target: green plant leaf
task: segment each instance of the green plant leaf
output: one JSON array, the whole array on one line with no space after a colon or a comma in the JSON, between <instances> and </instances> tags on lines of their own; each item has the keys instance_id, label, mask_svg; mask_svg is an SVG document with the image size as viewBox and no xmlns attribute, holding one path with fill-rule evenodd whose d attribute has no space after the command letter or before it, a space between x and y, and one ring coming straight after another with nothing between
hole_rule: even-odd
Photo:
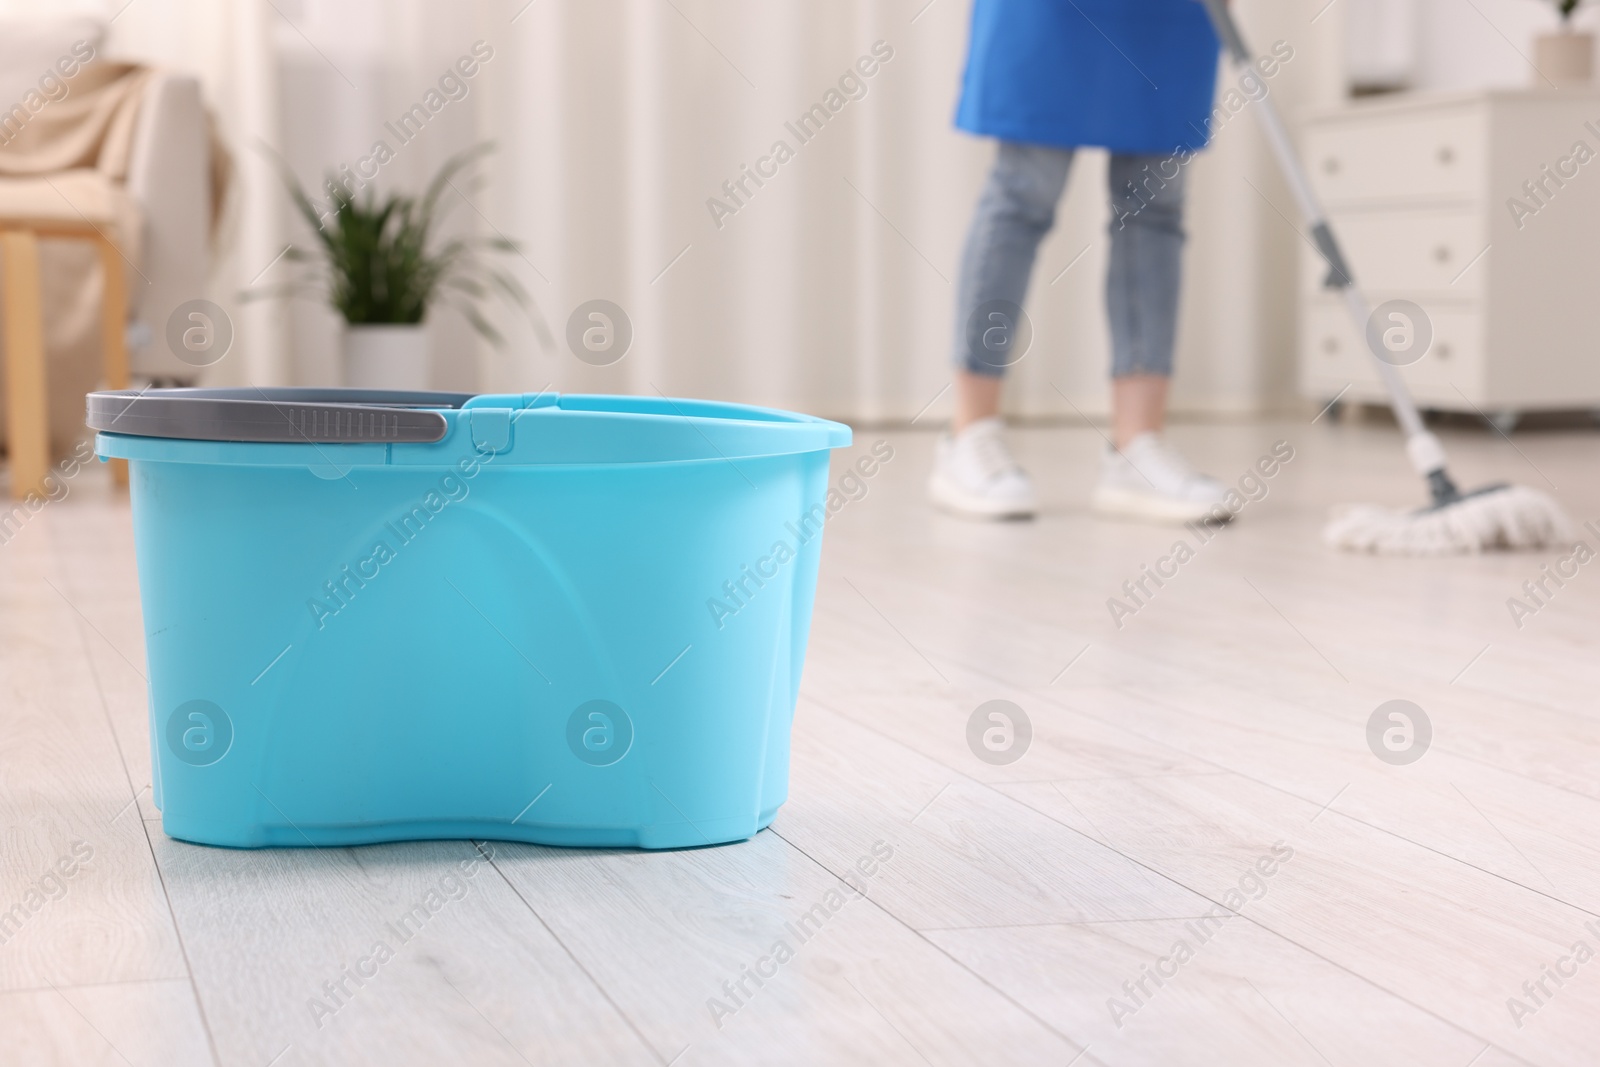
<instances>
[{"instance_id":1,"label":"green plant leaf","mask_svg":"<svg viewBox=\"0 0 1600 1067\"><path fill-rule=\"evenodd\" d=\"M458 308L477 332L498 344L503 338L481 313L481 303L498 295L521 308L531 307L531 298L509 273L490 267L480 256L519 253L516 244L503 236L472 235L434 242L436 228L456 199L482 187L483 177L473 169L494 147L486 141L448 158L418 197L390 194L380 200L372 188L357 196L330 173L325 181L326 204L317 202L296 179L285 162L268 148L297 215L313 230L317 244L313 249L292 243L284 258L302 268L294 281L249 291L249 299L322 293L348 324L421 323L434 301ZM535 318L536 325L544 335L542 319ZM446 191L461 195L445 200Z\"/></svg>"}]
</instances>

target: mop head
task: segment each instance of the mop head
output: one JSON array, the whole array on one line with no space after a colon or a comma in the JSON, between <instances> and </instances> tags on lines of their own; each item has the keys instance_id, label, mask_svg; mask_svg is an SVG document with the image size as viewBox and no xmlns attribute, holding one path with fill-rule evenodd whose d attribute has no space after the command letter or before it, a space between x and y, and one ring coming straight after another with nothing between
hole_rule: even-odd
<instances>
[{"instance_id":1,"label":"mop head","mask_svg":"<svg viewBox=\"0 0 1600 1067\"><path fill-rule=\"evenodd\" d=\"M1413 511L1396 511L1363 504L1338 511L1324 531L1324 541L1332 547L1349 551L1399 555L1439 555L1525 549L1572 544L1578 535L1572 521L1552 498L1542 492L1519 486L1499 485L1472 492L1449 504Z\"/></svg>"}]
</instances>

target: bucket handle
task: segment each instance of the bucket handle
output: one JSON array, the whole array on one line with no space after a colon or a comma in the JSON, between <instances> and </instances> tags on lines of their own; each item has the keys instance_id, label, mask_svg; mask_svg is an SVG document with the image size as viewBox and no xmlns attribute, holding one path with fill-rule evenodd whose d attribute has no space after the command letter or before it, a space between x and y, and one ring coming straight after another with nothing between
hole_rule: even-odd
<instances>
[{"instance_id":1,"label":"bucket handle","mask_svg":"<svg viewBox=\"0 0 1600 1067\"><path fill-rule=\"evenodd\" d=\"M99 391L86 395L87 427L102 432L195 440L271 443L431 443L445 438L450 422L437 409L460 409L474 394L343 389L245 387Z\"/></svg>"}]
</instances>

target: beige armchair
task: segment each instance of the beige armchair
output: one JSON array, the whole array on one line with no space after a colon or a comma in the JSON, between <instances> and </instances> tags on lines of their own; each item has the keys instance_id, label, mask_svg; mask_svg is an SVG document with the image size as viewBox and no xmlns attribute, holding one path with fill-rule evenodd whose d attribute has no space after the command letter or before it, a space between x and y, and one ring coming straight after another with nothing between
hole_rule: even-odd
<instances>
[{"instance_id":1,"label":"beige armchair","mask_svg":"<svg viewBox=\"0 0 1600 1067\"><path fill-rule=\"evenodd\" d=\"M167 350L166 321L178 304L205 296L213 205L209 134L197 82L192 78L111 61L100 55L100 26L78 19L26 25L25 32L0 22L0 134L0 358L4 358L5 435L13 496L43 491L52 456L66 454L84 437L82 393L99 385L126 387L131 372L146 378L185 381L197 371Z\"/></svg>"}]
</instances>

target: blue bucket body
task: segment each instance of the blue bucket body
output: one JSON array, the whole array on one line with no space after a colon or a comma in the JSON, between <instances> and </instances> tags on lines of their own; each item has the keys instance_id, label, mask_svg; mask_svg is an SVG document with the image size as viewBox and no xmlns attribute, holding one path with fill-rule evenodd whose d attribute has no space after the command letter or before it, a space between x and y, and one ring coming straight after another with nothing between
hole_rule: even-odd
<instances>
[{"instance_id":1,"label":"blue bucket body","mask_svg":"<svg viewBox=\"0 0 1600 1067\"><path fill-rule=\"evenodd\" d=\"M100 434L99 454L128 459L149 668L153 787L168 835L192 842L240 847L345 845L405 839L484 838L579 846L683 847L742 840L768 824L787 795L790 731L815 591L831 448L849 444L848 428L808 417L729 404L545 395L473 398L434 444L257 444Z\"/></svg>"}]
</instances>

